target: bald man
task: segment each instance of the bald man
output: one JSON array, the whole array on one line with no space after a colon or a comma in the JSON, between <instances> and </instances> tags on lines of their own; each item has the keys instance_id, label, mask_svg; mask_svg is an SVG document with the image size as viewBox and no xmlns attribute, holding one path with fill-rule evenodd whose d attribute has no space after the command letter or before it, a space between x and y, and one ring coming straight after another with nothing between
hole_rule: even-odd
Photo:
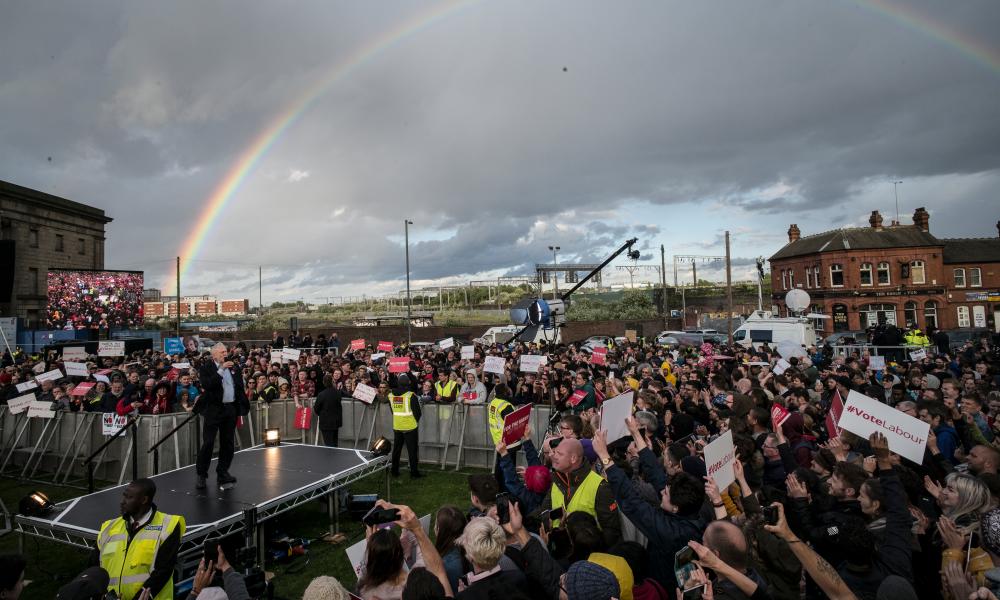
<instances>
[{"instance_id":1,"label":"bald man","mask_svg":"<svg viewBox=\"0 0 1000 600\"><path fill-rule=\"evenodd\" d=\"M767 583L753 568L749 566L748 543L741 529L729 521L713 521L706 529L703 535L703 544L729 566L739 573L745 575L756 584L762 590L767 590ZM716 598L750 598L747 594L726 577L724 570L720 569L715 571L719 578L713 587Z\"/></svg>"},{"instance_id":2,"label":"bald man","mask_svg":"<svg viewBox=\"0 0 1000 600\"><path fill-rule=\"evenodd\" d=\"M604 540L608 547L621 540L621 522L613 492L605 480L591 469L591 465L584 456L583 446L578 439L562 439L550 455L554 474L551 489L539 509L562 508L565 514L572 512L585 512L595 517L601 530ZM558 526L560 520L553 520L553 526Z\"/></svg>"},{"instance_id":3,"label":"bald man","mask_svg":"<svg viewBox=\"0 0 1000 600\"><path fill-rule=\"evenodd\" d=\"M996 475L1000 466L1000 451L990 446L984 445L978 445L973 447L966 458L970 473L978 476L987 473Z\"/></svg>"}]
</instances>

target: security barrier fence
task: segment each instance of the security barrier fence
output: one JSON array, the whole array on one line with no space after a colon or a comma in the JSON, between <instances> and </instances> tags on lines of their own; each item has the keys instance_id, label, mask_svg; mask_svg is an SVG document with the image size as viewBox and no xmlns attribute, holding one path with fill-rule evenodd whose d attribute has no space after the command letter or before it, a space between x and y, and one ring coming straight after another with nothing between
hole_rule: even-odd
<instances>
[{"instance_id":1,"label":"security barrier fence","mask_svg":"<svg viewBox=\"0 0 1000 600\"><path fill-rule=\"evenodd\" d=\"M42 483L86 487L87 467L83 461L101 446L117 428L107 421L110 417L101 413L56 412L53 418L29 417L27 411L13 416L6 405L0 407L0 476ZM94 478L100 481L123 483L131 479L133 470L133 446L138 477L148 476L194 464L201 441L201 418L197 417L179 429L152 453L149 448L191 415L183 413L139 416L135 428L128 429L94 459ZM419 425L419 457L422 464L457 470L463 467L493 468L497 457L488 429L486 405L424 404ZM260 443L266 429L277 429L283 442L317 445L324 443L318 428L319 417L314 414L309 429L296 429L296 403L290 400L254 405L237 429L236 450ZM339 431L339 447L367 450L373 441L382 435L392 441L392 416L387 402L377 402L371 405L350 398L342 401L343 424ZM552 412L549 406L534 406L531 418L531 435L537 446L544 437ZM301 404L311 408L314 399L305 399Z\"/></svg>"}]
</instances>

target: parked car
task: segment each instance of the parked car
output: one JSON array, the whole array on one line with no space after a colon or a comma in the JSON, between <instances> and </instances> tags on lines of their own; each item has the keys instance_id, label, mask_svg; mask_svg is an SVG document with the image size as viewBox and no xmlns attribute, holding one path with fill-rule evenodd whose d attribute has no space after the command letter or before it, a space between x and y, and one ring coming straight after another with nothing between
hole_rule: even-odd
<instances>
[{"instance_id":1,"label":"parked car","mask_svg":"<svg viewBox=\"0 0 1000 600\"><path fill-rule=\"evenodd\" d=\"M610 336L603 336L600 335L596 336L591 336L585 339L581 344L581 348L592 351L594 347L601 346L607 348L612 348L614 345L614 338Z\"/></svg>"},{"instance_id":2,"label":"parked car","mask_svg":"<svg viewBox=\"0 0 1000 600\"><path fill-rule=\"evenodd\" d=\"M839 332L834 332L819 342L820 346L828 344L831 346L846 345L862 345L868 343L867 333L864 331L843 331Z\"/></svg>"},{"instance_id":3,"label":"parked car","mask_svg":"<svg viewBox=\"0 0 1000 600\"><path fill-rule=\"evenodd\" d=\"M656 342L659 345L669 345L660 340L671 337L671 343L678 345L699 346L705 342L707 337L710 342L715 343L719 343L716 338L704 334L680 331L664 331L657 335Z\"/></svg>"},{"instance_id":4,"label":"parked car","mask_svg":"<svg viewBox=\"0 0 1000 600\"><path fill-rule=\"evenodd\" d=\"M962 329L944 330L949 338L949 344L952 349L960 348L966 344L984 337L989 338L991 334L990 330L986 328L966 328Z\"/></svg>"}]
</instances>

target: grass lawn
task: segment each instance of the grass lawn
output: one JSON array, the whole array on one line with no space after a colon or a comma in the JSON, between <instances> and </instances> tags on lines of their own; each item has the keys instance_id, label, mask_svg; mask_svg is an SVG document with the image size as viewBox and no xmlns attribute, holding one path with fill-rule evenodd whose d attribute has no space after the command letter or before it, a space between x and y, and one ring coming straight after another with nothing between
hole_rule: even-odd
<instances>
[{"instance_id":1,"label":"grass lawn","mask_svg":"<svg viewBox=\"0 0 1000 600\"><path fill-rule=\"evenodd\" d=\"M307 555L280 562L267 561L266 570L274 573L275 598L298 599L310 581L318 575L333 575L351 590L356 580L344 549L363 538L363 526L345 515L341 516L341 531L348 536L348 541L340 545L332 545L316 540L328 531L326 503L318 501L309 503L266 523L268 533L277 529L291 536L309 539L311 543ZM28 563L27 579L34 581L21 597L29 600L53 598L59 588L87 566L89 558L86 552L73 547L26 536L24 550ZM425 465L425 478L411 482L406 474L392 480L391 497L394 502L408 505L420 516L434 512L444 504L454 504L465 510L469 504L466 476L470 471L456 473L450 470L442 472L430 465ZM10 511L16 511L19 499L35 490L45 491L55 503L84 493L78 489L24 483L12 479L0 478L0 496ZM383 489L383 475L376 474L349 486L353 494L380 493ZM12 533L0 538L0 553L17 552L19 535Z\"/></svg>"}]
</instances>

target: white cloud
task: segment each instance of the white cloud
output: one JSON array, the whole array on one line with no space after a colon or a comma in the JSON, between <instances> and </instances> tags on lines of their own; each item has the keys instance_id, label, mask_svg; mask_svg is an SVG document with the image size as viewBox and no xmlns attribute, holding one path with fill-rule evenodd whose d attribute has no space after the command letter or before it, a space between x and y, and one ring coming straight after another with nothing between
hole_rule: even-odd
<instances>
[{"instance_id":1,"label":"white cloud","mask_svg":"<svg viewBox=\"0 0 1000 600\"><path fill-rule=\"evenodd\" d=\"M310 173L309 171L294 169L290 169L286 181L290 183L297 183L302 181L310 177Z\"/></svg>"}]
</instances>

